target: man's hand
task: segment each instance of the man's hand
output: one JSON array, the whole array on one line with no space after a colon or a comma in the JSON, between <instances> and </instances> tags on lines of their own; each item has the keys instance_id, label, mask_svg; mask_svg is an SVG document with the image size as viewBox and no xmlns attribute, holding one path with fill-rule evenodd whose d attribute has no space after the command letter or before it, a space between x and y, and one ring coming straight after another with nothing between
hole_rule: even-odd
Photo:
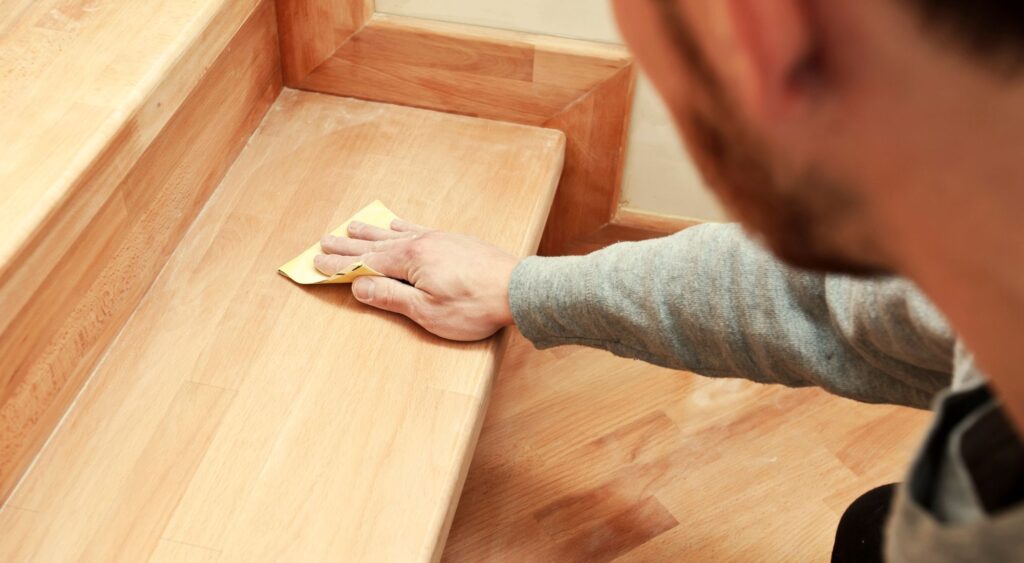
<instances>
[{"instance_id":1,"label":"man's hand","mask_svg":"<svg viewBox=\"0 0 1024 563\"><path fill-rule=\"evenodd\" d=\"M355 280L352 289L357 300L373 306L405 315L432 333L448 339L466 341L480 340L513 323L508 294L511 275L518 262L517 258L492 246L467 236L431 230L402 220L394 220L389 231L353 221L349 228L350 238L327 236L320 243L326 254L315 257L315 265L323 273L332 275L358 260L387 277L360 277Z\"/></svg>"}]
</instances>

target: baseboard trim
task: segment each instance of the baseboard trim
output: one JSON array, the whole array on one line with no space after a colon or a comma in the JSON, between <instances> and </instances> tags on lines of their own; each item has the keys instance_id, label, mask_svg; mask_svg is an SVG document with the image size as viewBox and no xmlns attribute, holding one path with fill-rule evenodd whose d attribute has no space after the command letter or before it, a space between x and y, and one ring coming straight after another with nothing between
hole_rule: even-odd
<instances>
[{"instance_id":1,"label":"baseboard trim","mask_svg":"<svg viewBox=\"0 0 1024 563\"><path fill-rule=\"evenodd\" d=\"M693 226L706 222L698 218L662 215L626 208L620 208L610 223L617 226L646 231L652 234L652 238L669 235Z\"/></svg>"}]
</instances>

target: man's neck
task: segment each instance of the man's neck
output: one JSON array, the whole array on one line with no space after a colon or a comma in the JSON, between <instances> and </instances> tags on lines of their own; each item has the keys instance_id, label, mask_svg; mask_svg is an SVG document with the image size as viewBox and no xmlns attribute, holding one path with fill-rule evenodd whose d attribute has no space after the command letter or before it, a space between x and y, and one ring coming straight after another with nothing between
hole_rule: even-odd
<instances>
[{"instance_id":1,"label":"man's neck","mask_svg":"<svg viewBox=\"0 0 1024 563\"><path fill-rule=\"evenodd\" d=\"M986 373L1020 431L1024 432L1024 256L1024 95L1014 95L1009 87L959 119L964 120L960 134L949 134L948 158L936 160L932 169L919 178L919 186L905 202L903 218L894 218L893 227L900 271L915 281L943 313L975 357L977 364ZM954 118L938 127L957 127Z\"/></svg>"}]
</instances>

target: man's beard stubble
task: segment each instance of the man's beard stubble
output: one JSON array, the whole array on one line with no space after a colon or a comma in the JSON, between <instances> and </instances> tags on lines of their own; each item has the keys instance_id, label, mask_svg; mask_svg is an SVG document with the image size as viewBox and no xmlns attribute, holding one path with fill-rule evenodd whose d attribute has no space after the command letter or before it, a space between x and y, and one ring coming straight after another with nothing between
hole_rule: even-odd
<instances>
[{"instance_id":1,"label":"man's beard stubble","mask_svg":"<svg viewBox=\"0 0 1024 563\"><path fill-rule=\"evenodd\" d=\"M787 181L781 181L771 166L775 159L736 123L731 127L716 123L696 112L691 112L688 121L689 140L698 156L701 167L714 192L749 232L761 238L763 243L780 259L796 267L817 271L864 276L881 275L891 273L881 262L874 243L863 236L844 236L840 233L862 232L864 217L863 205L849 188L814 169L802 170Z\"/></svg>"},{"instance_id":2,"label":"man's beard stubble","mask_svg":"<svg viewBox=\"0 0 1024 563\"><path fill-rule=\"evenodd\" d=\"M712 110L704 113L695 108L685 108L674 100L666 100L686 136L699 167L715 193L748 230L761 237L766 246L780 259L794 266L813 270L856 275L877 275L890 273L881 260L877 242L872 239L863 204L856 191L811 166L782 182L772 164L778 164L763 143L759 142L730 105L726 94L708 61L693 40L684 15L674 0L657 0L666 29L689 68L680 70L691 75L693 84L703 84Z\"/></svg>"}]
</instances>

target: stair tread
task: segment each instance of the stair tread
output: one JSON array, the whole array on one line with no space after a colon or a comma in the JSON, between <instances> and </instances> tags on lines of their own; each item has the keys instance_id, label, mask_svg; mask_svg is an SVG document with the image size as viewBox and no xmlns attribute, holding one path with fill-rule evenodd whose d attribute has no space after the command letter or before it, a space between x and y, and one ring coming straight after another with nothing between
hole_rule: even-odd
<instances>
[{"instance_id":1,"label":"stair tread","mask_svg":"<svg viewBox=\"0 0 1024 563\"><path fill-rule=\"evenodd\" d=\"M167 541L209 550L224 560L428 560L439 556L482 419L503 339L464 344L438 340L402 317L361 306L345 286L296 286L275 269L371 200L380 199L399 215L426 225L468 233L524 256L536 248L561 170L565 138L556 131L285 89L177 249L40 456L1 513L1 560L147 559Z\"/></svg>"},{"instance_id":2,"label":"stair tread","mask_svg":"<svg viewBox=\"0 0 1024 563\"><path fill-rule=\"evenodd\" d=\"M72 199L76 189L87 183L96 202L82 202L73 212L88 215L123 176L181 102L259 0L177 0L173 2L110 2L51 0L0 0L0 140L0 222L6 230L0 240L0 272L4 271L56 213Z\"/></svg>"}]
</instances>

